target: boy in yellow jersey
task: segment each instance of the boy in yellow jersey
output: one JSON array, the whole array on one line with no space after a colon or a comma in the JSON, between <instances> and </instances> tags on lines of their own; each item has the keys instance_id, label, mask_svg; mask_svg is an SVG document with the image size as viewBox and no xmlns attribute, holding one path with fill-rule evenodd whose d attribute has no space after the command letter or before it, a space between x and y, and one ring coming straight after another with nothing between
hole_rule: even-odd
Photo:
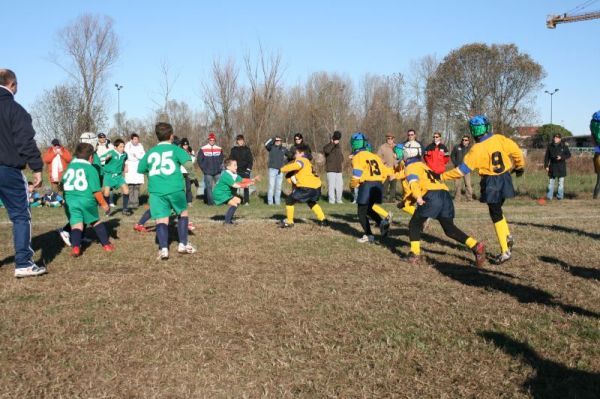
<instances>
[{"instance_id":1,"label":"boy in yellow jersey","mask_svg":"<svg viewBox=\"0 0 600 399\"><path fill-rule=\"evenodd\" d=\"M511 258L511 251L513 244L513 239L510 233L507 221L503 215L502 208L505 199L514 197L515 195L510 172L513 167L517 178L523 174L525 163L522 152L516 143L510 139L500 134L492 134L488 118L480 115L472 118L469 122L470 129L476 143L472 147L464 157L462 164L452 170L445 172L441 175L442 180L459 179L476 168L481 176L480 189L480 201L488 204L489 212L494 225L501 249L501 253L495 257L495 263L500 264L507 261Z\"/></svg>"},{"instance_id":2,"label":"boy in yellow jersey","mask_svg":"<svg viewBox=\"0 0 600 399\"><path fill-rule=\"evenodd\" d=\"M385 238L387 236L392 218L392 214L388 212L379 205L383 199L383 182L394 172L384 164L381 158L367 150L368 146L367 139L364 134L357 132L351 136L352 158L352 176L350 184L351 190L358 186L357 204L359 221L364 231L364 235L356 241L363 243L374 243L374 236L371 230L369 218L373 220L379 225L381 238Z\"/></svg>"},{"instance_id":3,"label":"boy in yellow jersey","mask_svg":"<svg viewBox=\"0 0 600 399\"><path fill-rule=\"evenodd\" d=\"M413 264L418 264L420 259L420 239L425 222L429 218L438 220L447 236L465 245L471 249L475 257L475 263L477 267L483 266L485 259L485 249L484 244L467 235L456 226L453 221L455 214L452 199L448 191L448 187L440 181L438 176L422 161L417 148L404 148L405 172L410 197L418 204L409 224L410 253L407 260Z\"/></svg>"},{"instance_id":4,"label":"boy in yellow jersey","mask_svg":"<svg viewBox=\"0 0 600 399\"><path fill-rule=\"evenodd\" d=\"M286 199L286 219L281 222L280 227L285 228L293 227L294 223L294 209L296 203L307 203L317 218L320 226L327 226L328 224L322 209L317 203L320 197L321 180L313 171L311 161L305 157L309 153L307 145L301 144L295 147L294 160L281 168L279 172L286 174L290 172L294 172L294 184L292 192Z\"/></svg>"}]
</instances>

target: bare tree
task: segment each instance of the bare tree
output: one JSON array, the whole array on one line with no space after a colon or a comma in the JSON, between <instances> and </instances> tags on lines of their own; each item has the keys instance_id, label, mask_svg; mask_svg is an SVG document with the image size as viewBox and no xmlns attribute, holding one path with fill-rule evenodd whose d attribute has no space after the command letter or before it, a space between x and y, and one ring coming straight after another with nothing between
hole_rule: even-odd
<instances>
[{"instance_id":1,"label":"bare tree","mask_svg":"<svg viewBox=\"0 0 600 399\"><path fill-rule=\"evenodd\" d=\"M115 63L119 55L119 41L113 27L113 20L106 16L102 17L85 13L71 24L61 30L58 34L58 40L61 50L67 55L66 59L58 56L53 57L54 62L69 74L80 93L82 100L82 106L78 119L81 119L80 128L84 131L94 131L98 125L98 109L104 110L102 95L102 89L110 69Z\"/></svg>"},{"instance_id":2,"label":"bare tree","mask_svg":"<svg viewBox=\"0 0 600 399\"><path fill-rule=\"evenodd\" d=\"M161 77L160 82L158 85L159 91L153 94L158 95L159 99L158 100L152 99L157 108L161 109L163 113L166 113L173 89L176 83L179 78L179 73L173 73L171 68L167 59L162 59L160 66L160 71Z\"/></svg>"},{"instance_id":3,"label":"bare tree","mask_svg":"<svg viewBox=\"0 0 600 399\"><path fill-rule=\"evenodd\" d=\"M237 81L238 77L238 71L232 58L223 63L216 59L213 60L211 82L203 84L204 97L204 101L213 119L213 125L216 131L221 134L223 140L221 144L226 147L230 146L234 138L234 128L233 124L234 110L236 103L239 98Z\"/></svg>"}]
</instances>

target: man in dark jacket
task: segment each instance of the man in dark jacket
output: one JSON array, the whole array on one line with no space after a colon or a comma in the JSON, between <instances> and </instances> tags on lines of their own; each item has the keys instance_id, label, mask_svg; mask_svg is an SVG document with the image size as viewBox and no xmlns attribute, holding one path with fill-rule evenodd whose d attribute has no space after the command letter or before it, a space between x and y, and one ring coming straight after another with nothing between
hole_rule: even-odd
<instances>
[{"instance_id":1,"label":"man in dark jacket","mask_svg":"<svg viewBox=\"0 0 600 399\"><path fill-rule=\"evenodd\" d=\"M200 148L197 155L197 162L203 173L204 177L204 201L209 205L215 205L212 196L212 190L219 178L222 170L223 160L223 155L222 148L216 145L216 135L211 132L208 136L208 143Z\"/></svg>"},{"instance_id":2,"label":"man in dark jacket","mask_svg":"<svg viewBox=\"0 0 600 399\"><path fill-rule=\"evenodd\" d=\"M553 200L555 180L558 179L557 199L561 201L564 197L564 179L567 174L566 163L566 159L570 158L571 154L567 145L563 143L561 135L557 133L553 137L552 142L548 145L544 160L544 165L549 177L549 181L547 195L548 200Z\"/></svg>"},{"instance_id":3,"label":"man in dark jacket","mask_svg":"<svg viewBox=\"0 0 600 399\"><path fill-rule=\"evenodd\" d=\"M253 156L249 147L246 145L244 136L240 134L236 138L236 145L231 149L230 158L237 161L237 174L243 178L251 178L251 174L253 165ZM244 192L242 204L246 205L249 204L249 187L245 187L243 192Z\"/></svg>"},{"instance_id":4,"label":"man in dark jacket","mask_svg":"<svg viewBox=\"0 0 600 399\"><path fill-rule=\"evenodd\" d=\"M325 166L327 175L328 191L328 197L329 203L333 204L337 203L342 204L343 185L342 168L344 159L341 146L340 147L341 132L335 131L332 136L330 141L331 142L324 146L323 151L325 158Z\"/></svg>"},{"instance_id":5,"label":"man in dark jacket","mask_svg":"<svg viewBox=\"0 0 600 399\"><path fill-rule=\"evenodd\" d=\"M462 164L464 156L468 152L471 147L471 143L470 136L464 135L461 140L459 144L454 146L451 155L451 160L454 166L457 167ZM454 201L460 201L462 196L462 187L464 183L465 189L465 197L467 201L471 201L473 198L473 192L471 182L471 173L467 173L462 177L464 178L456 180L455 186L456 190L454 197Z\"/></svg>"},{"instance_id":6,"label":"man in dark jacket","mask_svg":"<svg viewBox=\"0 0 600 399\"><path fill-rule=\"evenodd\" d=\"M280 136L275 136L265 142L265 149L269 152L268 161L269 180L268 184L267 203L271 205L275 204L280 206L280 200L282 187L283 175L280 171L280 169L286 162L286 157L287 151L282 144L282 140Z\"/></svg>"},{"instance_id":7,"label":"man in dark jacket","mask_svg":"<svg viewBox=\"0 0 600 399\"><path fill-rule=\"evenodd\" d=\"M32 259L34 252L31 246L31 217L28 198L28 184L22 171L27 164L33 171L33 187L40 187L42 183L42 174L43 164L40 152L34 139L35 133L30 115L13 99L17 92L17 78L13 71L6 69L0 69L0 199L6 208L13 227L13 238L15 250L15 278L35 276L46 273L46 268L35 264Z\"/></svg>"},{"instance_id":8,"label":"man in dark jacket","mask_svg":"<svg viewBox=\"0 0 600 399\"><path fill-rule=\"evenodd\" d=\"M430 168L436 173L440 174L446 171L446 165L450 158L450 153L446 146L442 143L441 136L440 132L435 132L433 136L433 142L428 145L425 149L423 158L426 164Z\"/></svg>"}]
</instances>

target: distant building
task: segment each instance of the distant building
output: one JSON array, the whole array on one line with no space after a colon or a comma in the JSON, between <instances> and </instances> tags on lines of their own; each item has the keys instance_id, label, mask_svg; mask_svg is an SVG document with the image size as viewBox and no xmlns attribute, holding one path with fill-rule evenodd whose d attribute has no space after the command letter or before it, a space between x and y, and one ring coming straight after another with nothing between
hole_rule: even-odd
<instances>
[{"instance_id":1,"label":"distant building","mask_svg":"<svg viewBox=\"0 0 600 399\"><path fill-rule=\"evenodd\" d=\"M525 148L535 148L539 146L538 140L536 140L536 136L538 132L539 126L520 126L515 129L515 132L512 138L520 147Z\"/></svg>"}]
</instances>

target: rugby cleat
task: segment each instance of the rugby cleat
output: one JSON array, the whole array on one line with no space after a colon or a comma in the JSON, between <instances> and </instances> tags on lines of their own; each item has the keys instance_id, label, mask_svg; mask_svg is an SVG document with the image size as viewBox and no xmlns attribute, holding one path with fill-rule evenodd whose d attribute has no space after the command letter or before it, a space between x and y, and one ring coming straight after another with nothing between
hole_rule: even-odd
<instances>
[{"instance_id":1,"label":"rugby cleat","mask_svg":"<svg viewBox=\"0 0 600 399\"><path fill-rule=\"evenodd\" d=\"M181 254L193 254L197 252L197 250L189 243L185 244L181 243L179 243L178 247L177 252Z\"/></svg>"},{"instance_id":2,"label":"rugby cleat","mask_svg":"<svg viewBox=\"0 0 600 399\"><path fill-rule=\"evenodd\" d=\"M390 212L386 218L381 220L380 224L379 225L380 230L381 238L384 238L388 236L390 227L392 220L392 213Z\"/></svg>"},{"instance_id":3,"label":"rugby cleat","mask_svg":"<svg viewBox=\"0 0 600 399\"><path fill-rule=\"evenodd\" d=\"M133 228L135 231L140 232L148 232L148 230L143 225L136 223Z\"/></svg>"},{"instance_id":4,"label":"rugby cleat","mask_svg":"<svg viewBox=\"0 0 600 399\"><path fill-rule=\"evenodd\" d=\"M292 223L288 223L287 221L283 220L279 223L279 227L282 228L291 228L295 225Z\"/></svg>"},{"instance_id":5,"label":"rugby cleat","mask_svg":"<svg viewBox=\"0 0 600 399\"><path fill-rule=\"evenodd\" d=\"M129 209L124 209L123 208L122 213L125 216L129 216L133 215L133 211Z\"/></svg>"},{"instance_id":6,"label":"rugby cleat","mask_svg":"<svg viewBox=\"0 0 600 399\"><path fill-rule=\"evenodd\" d=\"M327 219L323 219L323 220L317 222L318 226L323 227L329 227L329 223Z\"/></svg>"},{"instance_id":7,"label":"rugby cleat","mask_svg":"<svg viewBox=\"0 0 600 399\"><path fill-rule=\"evenodd\" d=\"M476 267L481 267L485 264L486 258L485 247L483 243L479 242L472 250L475 256L475 263Z\"/></svg>"},{"instance_id":8,"label":"rugby cleat","mask_svg":"<svg viewBox=\"0 0 600 399\"><path fill-rule=\"evenodd\" d=\"M375 239L373 235L363 235L361 238L357 239L357 242L360 243L374 243Z\"/></svg>"},{"instance_id":9,"label":"rugby cleat","mask_svg":"<svg viewBox=\"0 0 600 399\"><path fill-rule=\"evenodd\" d=\"M80 247L77 246L73 246L70 255L73 257L79 257L81 255L81 251Z\"/></svg>"},{"instance_id":10,"label":"rugby cleat","mask_svg":"<svg viewBox=\"0 0 600 399\"><path fill-rule=\"evenodd\" d=\"M71 245L70 236L69 232L66 231L61 228L57 230L57 231L60 237L65 244L66 245L70 247Z\"/></svg>"},{"instance_id":11,"label":"rugby cleat","mask_svg":"<svg viewBox=\"0 0 600 399\"><path fill-rule=\"evenodd\" d=\"M494 263L498 265L506 262L511 258L511 254L510 250L505 252L498 255L494 258Z\"/></svg>"},{"instance_id":12,"label":"rugby cleat","mask_svg":"<svg viewBox=\"0 0 600 399\"><path fill-rule=\"evenodd\" d=\"M105 252L111 252L115 250L115 248L113 244L111 243L107 244L102 246L102 247Z\"/></svg>"}]
</instances>

